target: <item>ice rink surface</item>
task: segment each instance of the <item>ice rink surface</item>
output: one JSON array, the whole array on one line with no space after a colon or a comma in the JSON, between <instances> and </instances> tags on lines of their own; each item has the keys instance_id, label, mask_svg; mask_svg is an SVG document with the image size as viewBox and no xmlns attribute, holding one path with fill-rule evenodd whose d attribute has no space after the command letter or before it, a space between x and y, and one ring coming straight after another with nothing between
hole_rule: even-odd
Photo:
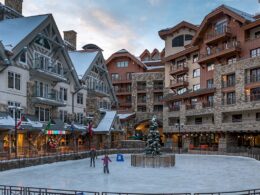
<instances>
[{"instance_id":1,"label":"ice rink surface","mask_svg":"<svg viewBox=\"0 0 260 195\"><path fill-rule=\"evenodd\" d=\"M103 173L102 156L98 157L95 168L91 168L89 159L62 162L0 172L0 185L12 185L38 187L42 187L60 189L69 189L93 191L138 192L156 193L163 192L207 192L241 190L253 188L260 188L260 162L253 159L241 157L215 156L185 155L176 155L176 166L172 168L135 168L130 166L130 155L125 155L125 162L116 162L116 155L110 155L112 162L109 166L110 170L110 174L106 175Z\"/></svg>"}]
</instances>

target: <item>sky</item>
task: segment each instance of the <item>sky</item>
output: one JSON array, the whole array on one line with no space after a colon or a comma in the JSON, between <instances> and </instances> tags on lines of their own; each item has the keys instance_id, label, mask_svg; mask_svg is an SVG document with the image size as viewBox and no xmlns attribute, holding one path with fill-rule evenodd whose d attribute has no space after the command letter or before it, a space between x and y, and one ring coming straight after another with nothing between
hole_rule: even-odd
<instances>
[{"instance_id":1,"label":"sky","mask_svg":"<svg viewBox=\"0 0 260 195\"><path fill-rule=\"evenodd\" d=\"M77 33L77 49L81 49L85 44L94 43L103 49L105 58L107 58L113 53L123 48L138 56L146 49L152 51L155 47L161 51L164 47L164 42L158 35L158 31L162 29L174 26L180 22L185 20L194 24L200 24L204 17L211 11L222 4L228 5L251 14L260 13L260 4L258 0L23 0L23 13L25 16L52 13L61 33L67 30L75 30ZM5 0L0 0L3 4Z\"/></svg>"}]
</instances>

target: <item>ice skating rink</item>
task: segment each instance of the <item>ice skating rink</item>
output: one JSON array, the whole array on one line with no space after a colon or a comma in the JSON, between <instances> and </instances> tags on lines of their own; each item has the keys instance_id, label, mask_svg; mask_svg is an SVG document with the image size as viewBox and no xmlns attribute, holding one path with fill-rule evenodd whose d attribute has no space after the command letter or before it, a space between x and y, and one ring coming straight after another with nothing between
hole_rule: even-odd
<instances>
[{"instance_id":1,"label":"ice skating rink","mask_svg":"<svg viewBox=\"0 0 260 195\"><path fill-rule=\"evenodd\" d=\"M97 157L95 169L90 167L90 159L71 161L56 163L0 172L0 185L12 185L36 187L42 187L60 189L69 189L93 191L140 192L154 193L165 192L207 192L241 190L253 188L260 188L260 162L253 159L241 157L215 156L185 155L176 155L176 166L172 168L135 168L130 166L130 155L125 155L125 162L116 162L116 155L110 155L112 162L109 166L110 170L110 174L106 175L103 173L101 156Z\"/></svg>"}]
</instances>

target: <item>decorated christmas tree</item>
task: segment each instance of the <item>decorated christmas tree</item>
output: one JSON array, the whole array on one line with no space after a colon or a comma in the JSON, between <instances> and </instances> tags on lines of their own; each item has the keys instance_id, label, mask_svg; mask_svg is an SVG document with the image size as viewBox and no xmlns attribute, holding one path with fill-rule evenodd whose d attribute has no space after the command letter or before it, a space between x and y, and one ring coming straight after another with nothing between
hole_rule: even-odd
<instances>
[{"instance_id":1,"label":"decorated christmas tree","mask_svg":"<svg viewBox=\"0 0 260 195\"><path fill-rule=\"evenodd\" d=\"M154 117L151 120L149 129L149 133L147 137L147 145L145 151L147 155L160 155L160 135L158 130L158 126L156 116L152 116Z\"/></svg>"}]
</instances>

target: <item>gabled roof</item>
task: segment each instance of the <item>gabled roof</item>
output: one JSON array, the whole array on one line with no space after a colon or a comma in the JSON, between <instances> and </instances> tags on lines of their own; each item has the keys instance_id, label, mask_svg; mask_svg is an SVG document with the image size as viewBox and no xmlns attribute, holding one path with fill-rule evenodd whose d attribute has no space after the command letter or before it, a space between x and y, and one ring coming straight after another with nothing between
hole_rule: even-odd
<instances>
[{"instance_id":1,"label":"gabled roof","mask_svg":"<svg viewBox=\"0 0 260 195\"><path fill-rule=\"evenodd\" d=\"M150 57L151 56L150 52L146 49L140 54L142 55L139 56L141 60L145 55L148 55Z\"/></svg>"},{"instance_id":2,"label":"gabled roof","mask_svg":"<svg viewBox=\"0 0 260 195\"><path fill-rule=\"evenodd\" d=\"M65 59L68 65L73 78L76 85L76 88L80 88L80 84L77 75L67 51L63 46L63 41L59 32L58 28L52 15L53 14L47 14L43 15L39 15L27 17L17 18L0 21L0 35L1 35L0 39L4 43L5 49L12 50L13 54L12 59L16 57L22 49L35 39L36 36L40 35L45 28L51 23L56 35L55 41L59 40L58 44L62 47L61 52Z\"/></svg>"},{"instance_id":3,"label":"gabled roof","mask_svg":"<svg viewBox=\"0 0 260 195\"><path fill-rule=\"evenodd\" d=\"M81 75L83 76L89 68L90 67L92 63L95 59L99 52L97 51L92 52L80 51L69 51L69 55L72 61L77 73L77 75Z\"/></svg>"},{"instance_id":4,"label":"gabled roof","mask_svg":"<svg viewBox=\"0 0 260 195\"><path fill-rule=\"evenodd\" d=\"M45 20L48 18L49 14L45 14L47 15L41 15L26 17L12 19L8 19L1 21L0 22L0 35L1 35L0 39L8 50L12 50L24 39L35 29Z\"/></svg>"},{"instance_id":5,"label":"gabled roof","mask_svg":"<svg viewBox=\"0 0 260 195\"><path fill-rule=\"evenodd\" d=\"M113 59L123 57L127 57L131 59L141 67L145 69L146 69L146 65L143 63L133 55L131 53L124 49L119 50L118 52L116 52L109 57L106 61L106 65L108 65Z\"/></svg>"},{"instance_id":6,"label":"gabled roof","mask_svg":"<svg viewBox=\"0 0 260 195\"><path fill-rule=\"evenodd\" d=\"M160 54L159 50L155 48L151 54L151 59L157 52L160 56Z\"/></svg>"},{"instance_id":7,"label":"gabled roof","mask_svg":"<svg viewBox=\"0 0 260 195\"><path fill-rule=\"evenodd\" d=\"M167 36L172 34L182 28L188 28L193 30L196 31L198 30L198 26L195 25L185 21L183 21L181 22L175 26L173 27L160 30L158 33L161 38L161 39L165 39L166 37Z\"/></svg>"},{"instance_id":8,"label":"gabled roof","mask_svg":"<svg viewBox=\"0 0 260 195\"><path fill-rule=\"evenodd\" d=\"M200 37L203 33L207 26L210 21L211 18L216 16L217 15L222 14L226 14L241 22L243 24L247 24L247 23L255 21L255 18L251 15L245 12L241 11L229 6L225 5L221 5L205 16L197 32L192 41L192 45L197 44Z\"/></svg>"}]
</instances>

